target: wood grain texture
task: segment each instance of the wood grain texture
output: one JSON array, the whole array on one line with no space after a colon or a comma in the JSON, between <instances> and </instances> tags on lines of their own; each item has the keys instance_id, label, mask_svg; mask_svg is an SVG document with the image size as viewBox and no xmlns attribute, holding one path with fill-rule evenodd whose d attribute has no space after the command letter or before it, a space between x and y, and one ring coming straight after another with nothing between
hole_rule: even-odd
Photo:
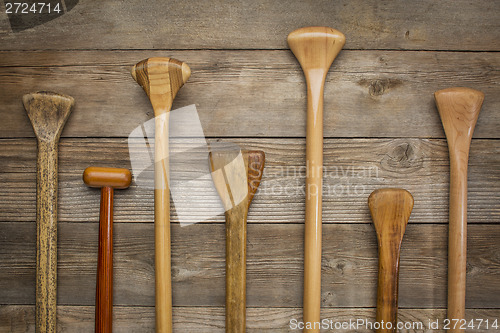
<instances>
[{"instance_id":1,"label":"wood grain texture","mask_svg":"<svg viewBox=\"0 0 500 333\"><path fill-rule=\"evenodd\" d=\"M301 293L303 276L303 226L299 224L248 223L247 270L247 307L302 307ZM322 307L376 307L377 256L377 241L372 225L340 224L324 224L322 270ZM199 224L183 227L172 223L173 306L225 306L225 261L225 229L223 224ZM423 225L410 222L406 232L404 245L401 254L399 308L446 308L446 279L447 225ZM154 306L154 223L114 223L114 306ZM58 305L94 305L98 239L98 223L59 223L59 252ZM35 223L0 223L0 298L3 304L34 304L35 236ZM500 272L500 246L497 240L500 235L499 224L489 225L469 225L469 249L467 279L468 296L467 308L499 308ZM257 211L252 205L249 217Z\"/></svg>"},{"instance_id":2,"label":"wood grain texture","mask_svg":"<svg viewBox=\"0 0 500 333\"><path fill-rule=\"evenodd\" d=\"M174 309L174 330L185 332L198 332L217 333L224 332L224 309L220 307L182 307ZM300 317L302 309L298 308L276 308L262 307L262 308L248 308L248 332L256 333L295 332L290 327L290 321ZM116 307L114 318L115 326L115 332L123 333L136 332L154 332L154 307ZM58 306L58 318L62 333L68 332L75 333L86 333L92 330L92 308L88 306ZM14 305L10 306L0 306L0 332L4 333L17 332L33 332L33 323L32 318L33 310L31 306ZM416 328L406 330L407 333L421 333L429 329L429 320L439 320L441 324L445 317L445 311L440 309L435 310L423 309L401 309L399 316L403 322L422 324L423 329ZM375 318L375 309L359 308L346 309L336 308L323 310L324 318L330 318L335 322L341 322L357 319L373 322ZM500 317L500 309L470 309L466 319L470 320L478 318L487 319L491 322ZM370 333L374 331L363 327L355 329L342 330L342 332L357 333ZM480 333L490 333L484 325L474 332ZM433 329L432 333L443 333L448 332L441 329ZM322 330L322 332L331 332L331 330Z\"/></svg>"},{"instance_id":3,"label":"wood grain texture","mask_svg":"<svg viewBox=\"0 0 500 333\"><path fill-rule=\"evenodd\" d=\"M148 99L130 78L129 69L137 60L150 56L170 56L187 61L193 72L190 83L183 87L174 101L173 109L195 103L206 137L305 137L306 127L304 119L306 106L305 83L300 66L289 51L151 51L14 52L0 52L0 89L1 110L0 137L34 137L28 121L19 103L20 96L31 89L57 89L85 103L77 104L62 137L126 137L138 126L152 118L153 113ZM435 91L456 84L459 76L461 83L484 92L487 97L475 133L474 138L497 138L500 125L500 97L496 88L500 80L500 59L496 53L482 52L412 52L390 51L344 51L335 59L335 69L327 75L325 89L324 137L404 137L441 138L445 137L432 96Z\"/></svg>"},{"instance_id":4,"label":"wood grain texture","mask_svg":"<svg viewBox=\"0 0 500 333\"><path fill-rule=\"evenodd\" d=\"M350 41L346 47L350 49L381 49L498 51L498 25L497 14L500 8L496 1L471 2L464 0L455 1L451 0L436 2L429 0L411 3L342 0L333 2L325 0L310 3L297 0L288 1L285 7L281 2L266 0L256 3L237 3L230 1L218 1L214 3L201 3L191 0L166 6L162 2L147 4L138 0L124 2L116 0L103 2L94 0L81 1L69 12L54 20L40 26L17 33L1 32L0 37L3 41L1 48L22 50L65 49L194 49L286 49L285 37L291 30L305 26L316 25L336 26L339 30L345 32Z\"/></svg>"},{"instance_id":5,"label":"wood grain texture","mask_svg":"<svg viewBox=\"0 0 500 333\"><path fill-rule=\"evenodd\" d=\"M304 27L291 32L287 38L288 45L300 64L306 78L307 100L306 145L305 221L304 285L303 304L304 311L303 318L306 325L304 332L318 332L318 329L307 329L307 324L320 323L321 291L321 265L322 211L323 167L323 100L325 80L330 67L345 43L345 36L340 31L327 27Z\"/></svg>"},{"instance_id":6,"label":"wood grain texture","mask_svg":"<svg viewBox=\"0 0 500 333\"><path fill-rule=\"evenodd\" d=\"M368 203L377 235L379 259L377 297L377 311L376 320L382 326L375 331L378 333L394 333L397 329L397 322L400 254L402 241L406 228L414 203L414 199L408 191L401 189L382 188L376 190L369 195Z\"/></svg>"},{"instance_id":7,"label":"wood grain texture","mask_svg":"<svg viewBox=\"0 0 500 333\"><path fill-rule=\"evenodd\" d=\"M190 77L190 70L187 64L172 58L157 58L145 59L134 66L131 73L134 79L144 90L150 101L154 111L155 133L154 158L154 205L155 227L155 270L156 292L156 333L172 333L172 298L171 275L171 252L170 215L169 152L169 114L173 101L179 90Z\"/></svg>"},{"instance_id":8,"label":"wood grain texture","mask_svg":"<svg viewBox=\"0 0 500 333\"><path fill-rule=\"evenodd\" d=\"M416 201L410 223L443 224L448 223L449 156L446 140L402 139L326 139L324 149L324 167L327 172L324 178L324 192L323 223L371 223L366 197L378 187L395 187L403 185L414 195ZM266 165L258 195L253 202L248 224L264 221L275 223L302 223L304 219L305 155L305 139L244 139L207 140L210 144L234 142L243 149L258 149L266 152ZM81 173L89 164L97 165L130 167L128 147L126 139L62 139L60 145L60 179L59 221L74 222L84 222L95 219L100 207L93 190L81 185ZM0 179L3 185L0 189L0 221L22 222L34 221L36 217L35 198L36 169L31 161L36 158L36 144L30 139L0 140ZM469 223L495 224L500 222L500 142L496 140L473 140L471 147L470 169L468 183ZM123 191L115 201L114 222L153 222L153 194L151 190L133 183L130 189ZM207 173L209 179L193 182L193 194L188 198L178 198L185 205L188 199L195 209L187 220L191 222L211 222L224 223L223 211L219 196L212 188L212 181ZM203 174L203 170L178 166L179 176L187 175L193 178ZM181 139L179 144L171 142L171 149L182 150L193 146ZM170 216L173 223L179 223L179 217L174 207ZM206 160L202 165L208 174L208 166Z\"/></svg>"},{"instance_id":9,"label":"wood grain texture","mask_svg":"<svg viewBox=\"0 0 500 333\"><path fill-rule=\"evenodd\" d=\"M449 88L435 92L435 98L437 106L446 135L449 148L450 162L449 241L448 266L448 318L462 320L465 316L466 283L467 227L467 174L470 144L474 130L485 95L479 91L467 88ZM452 328L450 332L455 333L464 332L464 330Z\"/></svg>"},{"instance_id":10,"label":"wood grain texture","mask_svg":"<svg viewBox=\"0 0 500 333\"><path fill-rule=\"evenodd\" d=\"M262 178L265 160L265 154L261 151L242 151L212 151L209 158L210 170L215 187L224 205L226 224L226 333L241 333L246 332L246 274L247 220L248 210Z\"/></svg>"},{"instance_id":11,"label":"wood grain texture","mask_svg":"<svg viewBox=\"0 0 500 333\"><path fill-rule=\"evenodd\" d=\"M96 288L95 325L95 333L111 333L113 324L112 320L113 306L113 200L114 192L111 187L103 187L101 190L101 203L99 223L99 237Z\"/></svg>"},{"instance_id":12,"label":"wood grain texture","mask_svg":"<svg viewBox=\"0 0 500 333\"><path fill-rule=\"evenodd\" d=\"M57 280L57 211L58 189L58 144L61 133L74 105L74 101L72 97L50 92L37 92L23 96L23 103L37 138L37 149L36 214L37 236L36 245L36 333L56 333L56 326Z\"/></svg>"},{"instance_id":13,"label":"wood grain texture","mask_svg":"<svg viewBox=\"0 0 500 333\"><path fill-rule=\"evenodd\" d=\"M100 213L99 222L99 236L96 291L95 324L95 333L112 333L113 287L113 207L114 189L125 189L130 185L132 176L128 169L118 168L88 167L83 173L83 180L85 184L91 187L101 187Z\"/></svg>"}]
</instances>

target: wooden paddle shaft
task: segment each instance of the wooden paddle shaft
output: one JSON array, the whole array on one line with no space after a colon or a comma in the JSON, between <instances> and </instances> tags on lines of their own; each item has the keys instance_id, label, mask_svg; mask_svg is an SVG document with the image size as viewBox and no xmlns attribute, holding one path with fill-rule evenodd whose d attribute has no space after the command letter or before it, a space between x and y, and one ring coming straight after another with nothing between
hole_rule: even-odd
<instances>
[{"instance_id":1,"label":"wooden paddle shaft","mask_svg":"<svg viewBox=\"0 0 500 333\"><path fill-rule=\"evenodd\" d=\"M345 42L345 37L341 32L327 27L309 27L296 30L289 34L287 41L292 51L300 63L305 75L307 86L307 116L306 139L306 186L305 239L304 270L304 322L318 327L311 329L305 329L304 332L319 332L321 297L321 267L322 201L323 131L323 96L325 79L331 64L342 48Z\"/></svg>"},{"instance_id":2,"label":"wooden paddle shaft","mask_svg":"<svg viewBox=\"0 0 500 333\"><path fill-rule=\"evenodd\" d=\"M171 275L171 245L170 222L170 196L168 180L169 176L168 115L177 92L188 79L191 73L188 65L172 58L148 58L136 64L132 70L132 75L139 85L143 87L151 102L155 116L155 190L154 195L155 201L154 205L155 213L155 291L156 333L172 333L172 298Z\"/></svg>"},{"instance_id":3,"label":"wooden paddle shaft","mask_svg":"<svg viewBox=\"0 0 500 333\"><path fill-rule=\"evenodd\" d=\"M448 261L448 319L465 319L466 266L467 238L467 175L469 151L473 133L484 98L483 92L467 88L450 88L435 92L435 99L448 142L450 159L450 189L449 212L449 238ZM455 333L465 331L458 328L451 328L450 332Z\"/></svg>"},{"instance_id":4,"label":"wooden paddle shaft","mask_svg":"<svg viewBox=\"0 0 500 333\"><path fill-rule=\"evenodd\" d=\"M378 333L395 333L397 326L398 294L399 265L401 245L405 230L413 207L414 199L408 191L401 189L380 189L373 192L370 196L368 202L374 225L376 230L378 243L379 263L376 320L381 327L375 331Z\"/></svg>"},{"instance_id":5,"label":"wooden paddle shaft","mask_svg":"<svg viewBox=\"0 0 500 333\"><path fill-rule=\"evenodd\" d=\"M96 286L96 296L95 333L112 333L113 286L113 206L114 188L121 189L127 188L131 182L131 174L129 170L116 168L88 167L83 174L83 180L88 186L101 188L101 195L99 229L98 258Z\"/></svg>"},{"instance_id":6,"label":"wooden paddle shaft","mask_svg":"<svg viewBox=\"0 0 500 333\"><path fill-rule=\"evenodd\" d=\"M58 144L61 133L75 101L71 97L49 92L38 92L23 96L23 103L34 130L38 142L37 165L37 214L36 218L37 226L36 282L36 302L35 329L37 333L56 332L57 273L57 209L58 175Z\"/></svg>"},{"instance_id":7,"label":"wooden paddle shaft","mask_svg":"<svg viewBox=\"0 0 500 333\"><path fill-rule=\"evenodd\" d=\"M100 209L99 232L98 259L96 290L96 304L95 333L112 333L112 317L113 295L113 230L112 226L113 220L113 188L105 186L101 190L101 200Z\"/></svg>"},{"instance_id":8,"label":"wooden paddle shaft","mask_svg":"<svg viewBox=\"0 0 500 333\"><path fill-rule=\"evenodd\" d=\"M226 333L243 333L246 329L246 257L247 223L248 204L244 202L225 212L226 222Z\"/></svg>"},{"instance_id":9,"label":"wooden paddle shaft","mask_svg":"<svg viewBox=\"0 0 500 333\"><path fill-rule=\"evenodd\" d=\"M246 262L247 216L249 207L261 180L265 161L264 151L242 151L241 154L232 152L214 152L210 154L210 166L215 186L224 204L226 220L226 333L244 333L246 328Z\"/></svg>"}]
</instances>

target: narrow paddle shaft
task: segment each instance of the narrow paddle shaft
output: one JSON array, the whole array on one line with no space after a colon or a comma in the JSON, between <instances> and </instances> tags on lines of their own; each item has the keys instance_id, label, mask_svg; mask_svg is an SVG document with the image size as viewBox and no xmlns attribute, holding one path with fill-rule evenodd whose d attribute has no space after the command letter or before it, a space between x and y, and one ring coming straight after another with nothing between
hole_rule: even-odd
<instances>
[{"instance_id":1,"label":"narrow paddle shaft","mask_svg":"<svg viewBox=\"0 0 500 333\"><path fill-rule=\"evenodd\" d=\"M111 333L112 329L113 281L113 230L112 226L113 220L113 188L106 186L101 189L100 219L99 224L99 234L98 257L96 295L96 308L95 333Z\"/></svg>"},{"instance_id":2,"label":"narrow paddle shaft","mask_svg":"<svg viewBox=\"0 0 500 333\"><path fill-rule=\"evenodd\" d=\"M448 261L448 319L465 319L466 266L467 234L467 175L469 151L473 133L484 98L483 92L467 88L450 88L435 92L435 98L448 143L450 159L450 189L449 212L449 238ZM465 331L458 328L454 328L449 331L454 333Z\"/></svg>"},{"instance_id":3,"label":"narrow paddle shaft","mask_svg":"<svg viewBox=\"0 0 500 333\"><path fill-rule=\"evenodd\" d=\"M381 189L373 192L370 196L368 202L374 225L376 230L378 243L379 263L376 321L382 326L375 331L378 333L395 333L397 329L398 289L400 252L402 240L413 207L414 199L408 191L401 189Z\"/></svg>"},{"instance_id":4,"label":"narrow paddle shaft","mask_svg":"<svg viewBox=\"0 0 500 333\"><path fill-rule=\"evenodd\" d=\"M101 196L99 228L98 262L97 271L96 294L95 333L112 333L113 280L113 206L114 188L119 189L125 189L131 184L131 172L127 169L95 167L88 167L83 174L83 180L88 186L95 187L101 187Z\"/></svg>"},{"instance_id":5,"label":"narrow paddle shaft","mask_svg":"<svg viewBox=\"0 0 500 333\"><path fill-rule=\"evenodd\" d=\"M226 223L226 333L244 333L246 328L246 248L247 230L246 221L249 207L260 183L265 161L264 151L242 151L241 153L227 152L214 152L210 154L210 167L215 186L222 200L225 209Z\"/></svg>"},{"instance_id":6,"label":"narrow paddle shaft","mask_svg":"<svg viewBox=\"0 0 500 333\"><path fill-rule=\"evenodd\" d=\"M58 142L65 123L70 114L74 101L72 97L49 92L39 92L23 95L23 103L34 130L38 142L37 165L37 240L36 275L36 300L35 329L37 333L56 332L57 271L57 223L58 161Z\"/></svg>"},{"instance_id":7,"label":"narrow paddle shaft","mask_svg":"<svg viewBox=\"0 0 500 333\"><path fill-rule=\"evenodd\" d=\"M231 333L240 333L245 332L246 328L246 258L247 223L248 204L244 202L232 208L225 213L226 219L226 332Z\"/></svg>"},{"instance_id":8,"label":"narrow paddle shaft","mask_svg":"<svg viewBox=\"0 0 500 333\"><path fill-rule=\"evenodd\" d=\"M171 245L170 222L170 195L168 182L169 176L168 115L177 92L188 79L191 73L188 65L172 58L148 58L136 64L132 70L132 75L139 85L143 87L151 102L155 116L155 193L154 191L155 205L155 284L156 333L172 333L172 302L171 279Z\"/></svg>"},{"instance_id":9,"label":"narrow paddle shaft","mask_svg":"<svg viewBox=\"0 0 500 333\"><path fill-rule=\"evenodd\" d=\"M47 142L43 141L38 143L37 170L37 256L36 279L36 320L37 332L56 332L56 326L57 280L57 208L58 186L58 169L57 165L58 157L58 144L55 142Z\"/></svg>"},{"instance_id":10,"label":"narrow paddle shaft","mask_svg":"<svg viewBox=\"0 0 500 333\"><path fill-rule=\"evenodd\" d=\"M306 141L306 192L305 235L304 274L304 322L314 327L303 331L308 332L319 332L321 297L321 250L322 228L322 191L323 145L323 96L325 79L331 65L345 43L345 36L339 31L326 27L309 27L296 30L289 34L287 40L290 48L300 63L305 75L307 86L307 118Z\"/></svg>"}]
</instances>

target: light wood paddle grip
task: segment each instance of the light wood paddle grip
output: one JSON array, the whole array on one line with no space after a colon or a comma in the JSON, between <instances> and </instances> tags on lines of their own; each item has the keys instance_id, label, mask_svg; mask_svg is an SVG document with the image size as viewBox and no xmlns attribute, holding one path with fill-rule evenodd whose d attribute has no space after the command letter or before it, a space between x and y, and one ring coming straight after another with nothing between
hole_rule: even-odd
<instances>
[{"instance_id":1,"label":"light wood paddle grip","mask_svg":"<svg viewBox=\"0 0 500 333\"><path fill-rule=\"evenodd\" d=\"M243 151L239 154L228 152L211 152L210 157L210 167L214 183L224 205L226 220L226 333L244 333L246 329L246 264L247 216L249 207L261 180L265 159L264 151Z\"/></svg>"},{"instance_id":2,"label":"light wood paddle grip","mask_svg":"<svg viewBox=\"0 0 500 333\"><path fill-rule=\"evenodd\" d=\"M305 226L304 282L303 319L306 324L318 326L320 319L321 295L321 256L322 224L322 190L323 156L323 96L325 79L331 65L345 43L345 36L339 31L326 27L307 27L296 30L289 34L287 40L290 48L298 60L303 70L306 79L307 89L307 116L306 139L306 187L305 191L306 199ZM319 328L304 329L304 332L319 332Z\"/></svg>"},{"instance_id":3,"label":"light wood paddle grip","mask_svg":"<svg viewBox=\"0 0 500 333\"><path fill-rule=\"evenodd\" d=\"M57 208L58 186L58 142L65 123L70 114L74 101L72 97L49 92L39 92L23 95L23 103L36 135L38 148L37 157L37 215L36 219L37 225L36 283L36 300L35 329L36 333L56 332L57 275Z\"/></svg>"},{"instance_id":4,"label":"light wood paddle grip","mask_svg":"<svg viewBox=\"0 0 500 333\"><path fill-rule=\"evenodd\" d=\"M473 133L485 95L477 90L459 87L446 89L435 92L435 99L448 142L450 161L450 187L449 210L448 279L448 319L465 319L466 269L467 237L467 176L469 151ZM453 326L449 332L454 333L465 331Z\"/></svg>"},{"instance_id":5,"label":"light wood paddle grip","mask_svg":"<svg viewBox=\"0 0 500 333\"><path fill-rule=\"evenodd\" d=\"M132 76L144 90L149 98L153 108L155 117L155 164L154 173L155 181L154 200L155 222L155 295L156 333L172 333L172 297L171 274L171 244L170 221L170 193L168 181L169 177L169 145L168 140L169 120L168 113L170 112L173 101L177 93L190 76L190 70L187 64L172 58L148 58L136 64L132 70Z\"/></svg>"},{"instance_id":6,"label":"light wood paddle grip","mask_svg":"<svg viewBox=\"0 0 500 333\"><path fill-rule=\"evenodd\" d=\"M368 202L373 222L375 226L378 242L379 264L376 320L382 327L375 332L380 333L395 333L397 325L398 295L399 265L401 245L407 224L413 207L414 201L412 196L408 191L401 189L380 189L373 192L369 197Z\"/></svg>"}]
</instances>

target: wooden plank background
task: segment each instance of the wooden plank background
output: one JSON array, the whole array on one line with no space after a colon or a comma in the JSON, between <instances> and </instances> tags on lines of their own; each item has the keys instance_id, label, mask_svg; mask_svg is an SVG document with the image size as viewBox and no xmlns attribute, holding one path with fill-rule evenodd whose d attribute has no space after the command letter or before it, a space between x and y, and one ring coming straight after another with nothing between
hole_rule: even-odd
<instances>
[{"instance_id":1,"label":"wooden plank background","mask_svg":"<svg viewBox=\"0 0 500 333\"><path fill-rule=\"evenodd\" d=\"M375 320L377 258L376 239L365 200L373 189L384 187L405 187L415 196L415 205L403 244L400 283L400 321L424 322L445 318L449 163L446 143L432 94L437 90L458 85L482 90L486 96L472 142L469 170L467 318L500 320L500 113L500 53L499 1L429 0L406 2L350 1L229 1L201 2L192 0L164 2L82 0L63 16L30 29L14 32L0 0L0 246L0 332L34 332L36 141L21 102L22 94L38 90L53 90L73 96L77 103L63 133L60 148L58 331L63 332L88 332L93 330L99 199L99 191L87 188L81 180L82 171L89 165L131 167L127 137L133 129L153 117L148 99L129 74L132 64L150 56L172 56L190 64L192 75L174 102L174 108L195 104L209 145L228 143L266 151L266 170L248 217L248 332L291 332L290 319L300 319L302 302L305 138L305 84L300 67L285 44L288 32L306 25L327 25L346 33L347 43L328 74L325 92L325 178L322 289L322 317L340 321L354 319ZM186 219L193 225L183 226L175 207L172 211L174 312L175 332L224 332L224 221L219 200L208 181L201 179L191 183L197 194L179 199L178 204L195 207ZM130 189L118 192L115 197L114 332L154 332L153 191L133 183ZM180 165L178 176L190 178L200 172ZM176 143L181 148L192 143L189 138L179 138ZM444 332L437 330L415 328L404 332ZM370 332L363 329L344 332Z\"/></svg>"}]
</instances>

